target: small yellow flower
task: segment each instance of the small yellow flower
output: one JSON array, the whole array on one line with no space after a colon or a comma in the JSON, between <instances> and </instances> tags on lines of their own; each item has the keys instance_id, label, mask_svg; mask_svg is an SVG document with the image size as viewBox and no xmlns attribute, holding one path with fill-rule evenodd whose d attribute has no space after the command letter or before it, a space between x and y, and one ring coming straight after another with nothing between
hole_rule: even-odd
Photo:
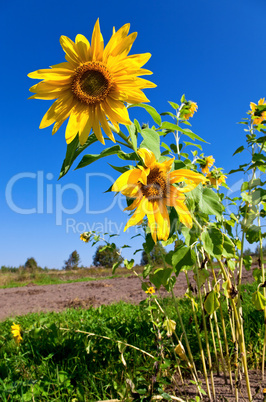
<instances>
[{"instance_id":1,"label":"small yellow flower","mask_svg":"<svg viewBox=\"0 0 266 402\"><path fill-rule=\"evenodd\" d=\"M14 338L17 344L19 345L22 340L21 331L21 326L19 324L15 324L13 321L13 325L11 327L11 331Z\"/></svg>"},{"instance_id":2,"label":"small yellow flower","mask_svg":"<svg viewBox=\"0 0 266 402\"><path fill-rule=\"evenodd\" d=\"M206 177L210 182L213 186L218 187L223 183L227 182L226 181L227 176L224 175L220 170L216 169L211 172L208 173Z\"/></svg>"},{"instance_id":3,"label":"small yellow flower","mask_svg":"<svg viewBox=\"0 0 266 402\"><path fill-rule=\"evenodd\" d=\"M196 102L188 101L184 108L184 113L183 111L182 117L187 120L191 117L193 117L194 113L197 111L198 107Z\"/></svg>"},{"instance_id":4,"label":"small yellow flower","mask_svg":"<svg viewBox=\"0 0 266 402\"><path fill-rule=\"evenodd\" d=\"M176 326L176 322L173 320L166 318L163 324L164 328L165 327L167 331L167 336L170 337L173 333L175 330Z\"/></svg>"},{"instance_id":5,"label":"small yellow flower","mask_svg":"<svg viewBox=\"0 0 266 402\"><path fill-rule=\"evenodd\" d=\"M145 293L150 294L156 293L155 292L155 291L154 287L149 287L145 292Z\"/></svg>"},{"instance_id":6,"label":"small yellow flower","mask_svg":"<svg viewBox=\"0 0 266 402\"><path fill-rule=\"evenodd\" d=\"M30 98L37 99L55 100L41 121L40 128L44 128L54 124L52 135L56 132L63 123L69 118L66 128L65 135L67 144L71 143L78 133L80 145L85 143L92 128L99 142L105 144L101 128L109 138L115 142L108 120L113 124L115 130L119 130L119 123L126 125L131 124L126 103L140 103L149 101L142 91L143 89L157 87L153 83L137 76L153 74L142 66L150 59L151 53L128 55L137 36L136 32L128 35L130 24L126 24L117 31L113 30L111 38L104 48L103 38L100 29L99 20L97 20L92 34L91 43L81 34L76 35L75 42L65 36L61 36L60 43L65 53L66 61L48 68L35 71L27 75L31 78L43 80L30 88L30 91L36 93Z\"/></svg>"},{"instance_id":7,"label":"small yellow flower","mask_svg":"<svg viewBox=\"0 0 266 402\"><path fill-rule=\"evenodd\" d=\"M80 240L81 240L87 243L88 242L89 242L91 235L89 232L85 232L80 235Z\"/></svg>"},{"instance_id":8,"label":"small yellow flower","mask_svg":"<svg viewBox=\"0 0 266 402\"><path fill-rule=\"evenodd\" d=\"M258 104L253 103L255 102L250 102L251 114L253 121L254 124L258 124L262 123L262 121L266 120L266 111L261 112L258 108L258 106L265 105L266 105L265 98L261 98L258 102Z\"/></svg>"},{"instance_id":9,"label":"small yellow flower","mask_svg":"<svg viewBox=\"0 0 266 402\"><path fill-rule=\"evenodd\" d=\"M212 167L215 161L215 160L212 155L210 156L209 156L205 158L204 159L204 164L202 165L201 166L202 173L206 174L209 173L209 168Z\"/></svg>"},{"instance_id":10,"label":"small yellow flower","mask_svg":"<svg viewBox=\"0 0 266 402\"><path fill-rule=\"evenodd\" d=\"M192 228L192 217L185 203L186 198L184 193L191 191L199 184L205 182L206 178L202 175L194 171L186 169L175 170L170 172L174 159L168 159L161 163L157 162L154 153L144 148L140 148L137 152L142 159L145 166L139 166L122 174L112 186L112 191L120 192L124 195L135 200L125 210L136 210L129 220L124 231L130 227L141 223L146 214L154 243L158 240L168 240L170 229L170 221L167 206L175 208L179 216L180 222L189 228ZM184 185L182 186L174 186L181 181Z\"/></svg>"}]
</instances>

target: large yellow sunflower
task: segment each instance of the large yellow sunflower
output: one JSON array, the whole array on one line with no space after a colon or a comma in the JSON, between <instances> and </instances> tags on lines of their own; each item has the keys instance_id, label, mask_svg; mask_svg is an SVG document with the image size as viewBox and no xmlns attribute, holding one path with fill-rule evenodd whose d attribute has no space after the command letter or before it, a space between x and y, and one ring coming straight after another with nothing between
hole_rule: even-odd
<instances>
[{"instance_id":1,"label":"large yellow sunflower","mask_svg":"<svg viewBox=\"0 0 266 402\"><path fill-rule=\"evenodd\" d=\"M261 105L266 105L265 98L261 98L258 102L258 104L253 103L255 102L250 102L251 114L253 118L253 122L254 124L258 124L262 123L262 121L266 120L266 111L260 112L258 108L257 107Z\"/></svg>"},{"instance_id":2,"label":"large yellow sunflower","mask_svg":"<svg viewBox=\"0 0 266 402\"><path fill-rule=\"evenodd\" d=\"M153 74L150 70L140 68L150 59L150 53L127 56L138 33L128 35L130 24L126 24L117 31L113 30L111 38L105 47L98 19L92 34L91 44L83 35L76 35L75 43L66 36L61 36L60 42L65 54L66 62L51 66L51 68L38 70L27 75L31 78L42 79L39 83L31 87L29 91L37 93L29 98L53 100L57 99L48 110L41 121L40 128L45 128L54 123L52 133L54 134L69 116L65 134L67 143L71 142L79 131L79 140L81 144L85 143L92 128L98 139L104 144L104 140L101 129L102 128L109 138L115 141L107 120L107 117L118 131L120 124L131 124L125 102L132 103L150 102L141 90L157 86L150 81L137 77L141 75Z\"/></svg>"},{"instance_id":3,"label":"large yellow sunflower","mask_svg":"<svg viewBox=\"0 0 266 402\"><path fill-rule=\"evenodd\" d=\"M143 161L145 166L139 166L122 174L112 186L112 191L120 192L124 195L134 199L131 205L124 210L136 210L127 223L124 230L141 222L146 214L154 243L157 240L168 240L170 229L170 221L167 206L174 207L178 213L180 221L189 228L192 226L192 218L188 209L185 203L185 193L195 188L198 184L207 181L204 176L196 172L186 169L181 169L170 172L174 159L173 158L161 163L157 162L154 153L142 147L138 152ZM181 182L185 185L177 187L174 184Z\"/></svg>"}]
</instances>

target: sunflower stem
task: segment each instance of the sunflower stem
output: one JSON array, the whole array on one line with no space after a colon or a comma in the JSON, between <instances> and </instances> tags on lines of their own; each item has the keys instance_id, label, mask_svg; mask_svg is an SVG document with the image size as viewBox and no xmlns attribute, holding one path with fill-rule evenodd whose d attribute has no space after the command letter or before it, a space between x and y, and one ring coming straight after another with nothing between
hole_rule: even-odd
<instances>
[{"instance_id":1,"label":"sunflower stem","mask_svg":"<svg viewBox=\"0 0 266 402\"><path fill-rule=\"evenodd\" d=\"M192 366L194 370L195 376L197 379L198 382L198 377L196 368L191 350L188 339L187 335L183 322L181 314L179 308L177 300L174 294L173 289L171 289L172 298L174 302L175 308L177 312L179 321L181 326L182 331L184 335L186 345L190 361L190 365Z\"/></svg>"},{"instance_id":2,"label":"sunflower stem","mask_svg":"<svg viewBox=\"0 0 266 402\"><path fill-rule=\"evenodd\" d=\"M190 284L188 276L187 271L185 271L186 278L188 287L189 293L191 300L192 311L195 324L196 331L199 345L201 358L203 367L203 369L208 396L211 401L212 398L209 383L208 379L208 375L205 360L205 356L202 344L200 335L198 322L197 317L195 310L195 307L192 300L193 296L192 296L190 288Z\"/></svg>"},{"instance_id":3,"label":"sunflower stem","mask_svg":"<svg viewBox=\"0 0 266 402\"><path fill-rule=\"evenodd\" d=\"M197 284L201 310L202 316L203 326L204 330L204 334L206 346L208 362L210 372L211 380L211 384L212 392L214 400L216 399L216 395L214 381L213 372L212 361L210 351L209 341L208 334L207 326L206 322L206 318L204 310L204 306L201 288L201 284L200 284L198 264L195 264L196 282ZM198 257L197 249L195 250L197 255Z\"/></svg>"},{"instance_id":4,"label":"sunflower stem","mask_svg":"<svg viewBox=\"0 0 266 402\"><path fill-rule=\"evenodd\" d=\"M226 331L226 327L223 313L221 303L219 303L219 309L221 318L222 328L225 346L226 358L227 366L229 374L230 385L232 392L233 390L233 383L230 358L228 343ZM214 312L215 316L215 320L217 321L216 327L218 336L220 350L222 362L224 373L226 373L222 346L221 342L221 338L218 323L217 316L216 312ZM215 283L217 283L217 280L213 265L211 259L209 262L210 264L212 273Z\"/></svg>"}]
</instances>

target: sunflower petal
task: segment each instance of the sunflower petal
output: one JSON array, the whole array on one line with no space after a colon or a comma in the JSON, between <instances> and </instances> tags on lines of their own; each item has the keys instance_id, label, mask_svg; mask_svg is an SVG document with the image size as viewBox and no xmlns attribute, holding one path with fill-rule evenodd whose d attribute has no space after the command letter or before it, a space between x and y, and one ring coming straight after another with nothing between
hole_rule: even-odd
<instances>
[{"instance_id":1,"label":"sunflower petal","mask_svg":"<svg viewBox=\"0 0 266 402\"><path fill-rule=\"evenodd\" d=\"M190 213L184 202L177 200L175 202L175 208L178 215L181 223L183 223L186 227L191 228L192 226L192 218Z\"/></svg>"},{"instance_id":2,"label":"sunflower petal","mask_svg":"<svg viewBox=\"0 0 266 402\"><path fill-rule=\"evenodd\" d=\"M138 207L138 206L142 199L142 196L139 196L141 197L135 199L129 206L124 209L124 211L129 210L131 211Z\"/></svg>"},{"instance_id":3,"label":"sunflower petal","mask_svg":"<svg viewBox=\"0 0 266 402\"><path fill-rule=\"evenodd\" d=\"M123 26L116 32L114 31L112 36L106 46L103 53L103 61L107 61L108 57L112 52L113 50L121 40L127 36L130 28L130 24L128 23Z\"/></svg>"},{"instance_id":4,"label":"sunflower petal","mask_svg":"<svg viewBox=\"0 0 266 402\"><path fill-rule=\"evenodd\" d=\"M177 183L183 181L186 183L186 187L185 187L181 189L179 190L185 192L190 191L198 185L198 184L207 182L206 181L206 177L201 174L198 173L191 170L185 169L180 169L169 173L170 184Z\"/></svg>"},{"instance_id":5,"label":"sunflower petal","mask_svg":"<svg viewBox=\"0 0 266 402\"><path fill-rule=\"evenodd\" d=\"M169 187L169 191L167 195L166 201L166 205L175 207L176 203L177 200L181 202L184 202L185 200L185 196L180 190L175 187L171 185Z\"/></svg>"},{"instance_id":6,"label":"sunflower petal","mask_svg":"<svg viewBox=\"0 0 266 402\"><path fill-rule=\"evenodd\" d=\"M98 140L103 144L105 144L105 142L102 133L99 121L99 112L97 107L95 107L95 116L93 126L93 130Z\"/></svg>"},{"instance_id":7,"label":"sunflower petal","mask_svg":"<svg viewBox=\"0 0 266 402\"><path fill-rule=\"evenodd\" d=\"M95 61L102 61L104 47L104 43L102 35L100 30L99 19L97 19L97 20L94 27L92 36L91 43L92 60Z\"/></svg>"},{"instance_id":8,"label":"sunflower petal","mask_svg":"<svg viewBox=\"0 0 266 402\"><path fill-rule=\"evenodd\" d=\"M60 38L60 42L61 46L66 54L66 59L73 64L77 66L78 65L82 62L81 61L78 54L76 50L76 46L74 42L69 38L63 35Z\"/></svg>"},{"instance_id":9,"label":"sunflower petal","mask_svg":"<svg viewBox=\"0 0 266 402\"><path fill-rule=\"evenodd\" d=\"M148 224L151 231L151 234L154 242L156 243L157 239L157 225L155 217L155 212L157 208L157 203L155 202L149 202L146 198L146 201L144 205L143 206L148 219Z\"/></svg>"},{"instance_id":10,"label":"sunflower petal","mask_svg":"<svg viewBox=\"0 0 266 402\"><path fill-rule=\"evenodd\" d=\"M134 198L137 197L140 192L140 186L138 182L142 177L142 176L146 174L140 169L136 168L123 173L115 182L112 187L112 191L120 192L124 195Z\"/></svg>"},{"instance_id":11,"label":"sunflower petal","mask_svg":"<svg viewBox=\"0 0 266 402\"><path fill-rule=\"evenodd\" d=\"M141 202L140 202L138 207L127 223L124 229L125 232L129 227L136 225L138 225L143 218L144 218L145 214L144 207L143 209L143 204L145 200L145 198L142 198Z\"/></svg>"},{"instance_id":12,"label":"sunflower petal","mask_svg":"<svg viewBox=\"0 0 266 402\"><path fill-rule=\"evenodd\" d=\"M37 79L47 79L53 81L62 81L66 83L71 82L73 74L73 71L65 69L56 68L54 69L43 69L37 70L28 74L29 79L30 78Z\"/></svg>"},{"instance_id":13,"label":"sunflower petal","mask_svg":"<svg viewBox=\"0 0 266 402\"><path fill-rule=\"evenodd\" d=\"M161 201L155 203L157 208L158 209L154 210L155 214L155 218L157 225L157 234L158 240L167 240L169 236L170 230L170 223L169 216L165 202L165 200L159 200Z\"/></svg>"},{"instance_id":14,"label":"sunflower petal","mask_svg":"<svg viewBox=\"0 0 266 402\"><path fill-rule=\"evenodd\" d=\"M140 148L137 152L138 154L142 159L146 167L152 167L156 162L156 158L153 152L145 148Z\"/></svg>"},{"instance_id":15,"label":"sunflower petal","mask_svg":"<svg viewBox=\"0 0 266 402\"><path fill-rule=\"evenodd\" d=\"M84 113L86 113L88 118L87 119L86 123L82 129L80 130L79 131L79 141L81 145L84 145L89 135L94 122L94 108L92 107L89 108L84 110Z\"/></svg>"},{"instance_id":16,"label":"sunflower petal","mask_svg":"<svg viewBox=\"0 0 266 402\"><path fill-rule=\"evenodd\" d=\"M63 119L65 120L68 116L73 106L73 98L71 94L68 93L56 100L48 110L44 116L40 124L40 129L45 128L52 124L59 119Z\"/></svg>"},{"instance_id":17,"label":"sunflower petal","mask_svg":"<svg viewBox=\"0 0 266 402\"><path fill-rule=\"evenodd\" d=\"M105 101L103 103L103 109L110 119L114 125L113 121L124 124L128 125L132 124L129 118L127 109L124 104L120 101L115 100L109 97L107 97Z\"/></svg>"},{"instance_id":18,"label":"sunflower petal","mask_svg":"<svg viewBox=\"0 0 266 402\"><path fill-rule=\"evenodd\" d=\"M78 34L75 39L76 46L76 50L80 59L84 62L86 62L89 60L90 48L90 44L86 37L80 34Z\"/></svg>"},{"instance_id":19,"label":"sunflower petal","mask_svg":"<svg viewBox=\"0 0 266 402\"><path fill-rule=\"evenodd\" d=\"M111 129L106 119L105 115L100 106L98 106L98 116L102 127L105 133L114 143L116 142Z\"/></svg>"}]
</instances>

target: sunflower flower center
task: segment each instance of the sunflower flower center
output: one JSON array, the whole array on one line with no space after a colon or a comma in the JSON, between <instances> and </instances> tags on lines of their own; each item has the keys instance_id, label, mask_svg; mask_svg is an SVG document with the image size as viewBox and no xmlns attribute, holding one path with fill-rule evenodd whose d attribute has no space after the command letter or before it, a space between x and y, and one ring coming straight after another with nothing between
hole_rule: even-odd
<instances>
[{"instance_id":1,"label":"sunflower flower center","mask_svg":"<svg viewBox=\"0 0 266 402\"><path fill-rule=\"evenodd\" d=\"M111 75L107 69L102 63L98 62L88 62L77 68L72 82L72 91L74 95L77 99L83 103L90 104L96 104L105 100L111 88L113 83Z\"/></svg>"},{"instance_id":2,"label":"sunflower flower center","mask_svg":"<svg viewBox=\"0 0 266 402\"><path fill-rule=\"evenodd\" d=\"M141 191L143 195L143 196L147 197L149 201L153 201L161 199L166 197L167 187L167 180L166 175L162 172L161 172L159 168L155 168L150 171L150 172L147 178L147 185L142 185L141 187Z\"/></svg>"}]
</instances>

